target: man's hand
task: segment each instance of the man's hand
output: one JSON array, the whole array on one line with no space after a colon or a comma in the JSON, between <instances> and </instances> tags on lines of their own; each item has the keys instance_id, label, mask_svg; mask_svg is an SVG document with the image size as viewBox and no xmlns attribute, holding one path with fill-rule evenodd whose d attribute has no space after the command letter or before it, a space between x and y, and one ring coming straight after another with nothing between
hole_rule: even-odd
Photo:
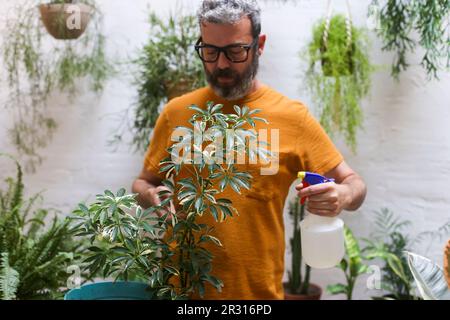
<instances>
[{"instance_id":1,"label":"man's hand","mask_svg":"<svg viewBox=\"0 0 450 320\"><path fill-rule=\"evenodd\" d=\"M300 198L307 197L306 208L311 213L322 216L334 217L340 214L342 210L346 208L350 204L351 198L351 190L348 185L341 185L334 182L324 183L310 186L303 188L302 182L295 187Z\"/></svg>"},{"instance_id":2,"label":"man's hand","mask_svg":"<svg viewBox=\"0 0 450 320\"><path fill-rule=\"evenodd\" d=\"M168 193L163 194L160 196L157 194L162 191L170 191L166 186L160 185L160 186L148 188L144 194L144 196L147 200L152 206L159 206L163 200L168 198L172 195ZM154 212L160 217L167 213L169 213L168 218L170 220L172 215L176 213L175 207L174 206L173 201L169 201L171 202L166 206L164 206L162 210L158 210Z\"/></svg>"}]
</instances>

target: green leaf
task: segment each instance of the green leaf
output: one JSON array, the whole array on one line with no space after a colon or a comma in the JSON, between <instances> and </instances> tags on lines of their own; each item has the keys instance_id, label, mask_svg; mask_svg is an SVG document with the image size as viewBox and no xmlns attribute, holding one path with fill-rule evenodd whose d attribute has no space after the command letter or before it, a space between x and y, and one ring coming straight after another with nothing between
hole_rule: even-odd
<instances>
[{"instance_id":1,"label":"green leaf","mask_svg":"<svg viewBox=\"0 0 450 320\"><path fill-rule=\"evenodd\" d=\"M9 253L4 252L0 254L0 296L2 300L12 300L16 298L16 294L19 284L19 273L9 265Z\"/></svg>"},{"instance_id":2,"label":"green leaf","mask_svg":"<svg viewBox=\"0 0 450 320\"><path fill-rule=\"evenodd\" d=\"M105 190L104 193L106 195L112 198L115 198L114 194L109 190Z\"/></svg>"},{"instance_id":3,"label":"green leaf","mask_svg":"<svg viewBox=\"0 0 450 320\"><path fill-rule=\"evenodd\" d=\"M337 284L333 285L328 285L326 289L328 293L335 295L338 294L347 294L348 287L346 285L342 284Z\"/></svg>"},{"instance_id":4,"label":"green leaf","mask_svg":"<svg viewBox=\"0 0 450 320\"><path fill-rule=\"evenodd\" d=\"M116 193L117 197L121 197L125 195L126 191L125 188L120 188L122 189L118 189L120 190Z\"/></svg>"},{"instance_id":5,"label":"green leaf","mask_svg":"<svg viewBox=\"0 0 450 320\"><path fill-rule=\"evenodd\" d=\"M200 242L210 241L216 244L216 245L221 247L222 245L222 244L219 239L213 236L209 235L202 235L200 238Z\"/></svg>"},{"instance_id":6,"label":"green leaf","mask_svg":"<svg viewBox=\"0 0 450 320\"><path fill-rule=\"evenodd\" d=\"M209 208L211 213L215 220L216 221L220 220L219 219L219 214L216 207L214 205L210 205Z\"/></svg>"},{"instance_id":7,"label":"green leaf","mask_svg":"<svg viewBox=\"0 0 450 320\"><path fill-rule=\"evenodd\" d=\"M408 261L408 264L416 282L418 288L424 300L450 300L450 292L442 269L437 265L428 259L419 255L410 252L406 252Z\"/></svg>"}]
</instances>

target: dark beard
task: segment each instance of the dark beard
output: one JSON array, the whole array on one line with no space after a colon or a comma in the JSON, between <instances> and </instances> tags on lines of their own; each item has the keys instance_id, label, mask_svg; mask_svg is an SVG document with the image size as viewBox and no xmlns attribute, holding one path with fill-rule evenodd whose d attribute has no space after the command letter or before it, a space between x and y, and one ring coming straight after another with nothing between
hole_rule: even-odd
<instances>
[{"instance_id":1,"label":"dark beard","mask_svg":"<svg viewBox=\"0 0 450 320\"><path fill-rule=\"evenodd\" d=\"M227 100L231 101L238 100L246 96L250 90L252 85L252 82L256 75L258 71L259 65L259 57L255 51L253 55L252 63L248 67L242 74L240 74L233 70L229 68L225 69L218 69L211 73L205 68L206 79L215 93L219 96ZM233 79L233 82L229 85L225 85L221 84L218 80L219 77L229 77Z\"/></svg>"}]
</instances>

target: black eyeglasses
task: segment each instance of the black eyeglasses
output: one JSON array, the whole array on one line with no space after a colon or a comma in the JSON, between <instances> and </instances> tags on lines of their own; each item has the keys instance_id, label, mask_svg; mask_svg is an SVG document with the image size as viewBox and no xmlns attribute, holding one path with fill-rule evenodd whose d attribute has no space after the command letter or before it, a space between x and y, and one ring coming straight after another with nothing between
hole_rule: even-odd
<instances>
[{"instance_id":1,"label":"black eyeglasses","mask_svg":"<svg viewBox=\"0 0 450 320\"><path fill-rule=\"evenodd\" d=\"M205 44L201 44L202 38L200 37L195 46L195 50L196 50L201 60L208 63L212 63L217 61L221 52L223 52L227 59L234 63L240 63L245 62L248 58L248 54L249 50L255 46L258 42L258 38L254 39L251 44L233 44L223 47L218 47L213 45Z\"/></svg>"}]
</instances>

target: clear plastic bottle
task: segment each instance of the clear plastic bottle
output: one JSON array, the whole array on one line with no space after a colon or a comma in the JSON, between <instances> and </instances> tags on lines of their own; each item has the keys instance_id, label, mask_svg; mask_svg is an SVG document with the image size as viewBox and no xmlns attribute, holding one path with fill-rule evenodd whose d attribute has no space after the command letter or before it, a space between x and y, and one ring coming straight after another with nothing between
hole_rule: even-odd
<instances>
[{"instance_id":1,"label":"clear plastic bottle","mask_svg":"<svg viewBox=\"0 0 450 320\"><path fill-rule=\"evenodd\" d=\"M324 217L313 214L308 214L300 224L301 234L302 255L305 263L313 268L323 269L334 267L339 264L345 254L344 235L344 223L341 219L334 217Z\"/></svg>"}]
</instances>

